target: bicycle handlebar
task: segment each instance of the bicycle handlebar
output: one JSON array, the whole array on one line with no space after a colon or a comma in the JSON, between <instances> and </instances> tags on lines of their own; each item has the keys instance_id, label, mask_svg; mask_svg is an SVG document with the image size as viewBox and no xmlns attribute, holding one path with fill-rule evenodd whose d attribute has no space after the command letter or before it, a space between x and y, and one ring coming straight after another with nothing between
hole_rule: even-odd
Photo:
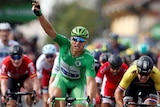
<instances>
[{"instance_id":1,"label":"bicycle handlebar","mask_svg":"<svg viewBox=\"0 0 160 107\"><path fill-rule=\"evenodd\" d=\"M10 90L6 90L8 91L6 92L4 98L7 100L9 100L10 95L20 96L27 95L32 95L32 99L35 105L36 103L36 97L37 95L35 90L31 92L11 92Z\"/></svg>"},{"instance_id":2,"label":"bicycle handlebar","mask_svg":"<svg viewBox=\"0 0 160 107\"><path fill-rule=\"evenodd\" d=\"M73 98L71 97L59 98L52 97L51 103L52 101L53 103L57 100L64 100L68 103L71 103L77 100L85 100L89 103L90 103L90 99L89 96L86 98Z\"/></svg>"}]
</instances>

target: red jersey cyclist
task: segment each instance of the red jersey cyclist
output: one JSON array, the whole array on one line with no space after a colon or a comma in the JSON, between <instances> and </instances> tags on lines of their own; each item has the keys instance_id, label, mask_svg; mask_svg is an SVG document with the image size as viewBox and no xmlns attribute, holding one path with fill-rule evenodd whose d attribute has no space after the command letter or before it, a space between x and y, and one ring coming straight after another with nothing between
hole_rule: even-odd
<instances>
[{"instance_id":1,"label":"red jersey cyclist","mask_svg":"<svg viewBox=\"0 0 160 107\"><path fill-rule=\"evenodd\" d=\"M154 66L154 64L152 60L149 56L143 55L131 65L125 73L118 87L115 92L115 95L116 103L118 106L119 107L123 107L123 105L128 103L128 100L131 104L131 102L135 104L138 103L139 99L138 101L139 96L138 94L140 91L141 95L142 96L140 96L142 100L141 103L148 104L156 105L158 102L159 104L158 99L159 101L157 94L159 95L160 93L160 80L159 82L160 73L156 66ZM136 105L135 105L131 105L129 106L136 107Z\"/></svg>"},{"instance_id":2,"label":"red jersey cyclist","mask_svg":"<svg viewBox=\"0 0 160 107\"><path fill-rule=\"evenodd\" d=\"M34 90L37 92L38 95L40 88L39 81L37 77L36 70L33 62L30 58L23 54L23 50L21 46L19 45L13 45L9 50L9 56L8 56L3 60L2 65L2 69L0 73L1 81L1 87L2 95L4 96L6 91L9 89L12 92L17 92L18 88L18 83L20 83L20 86L24 87L24 89L28 92L30 92ZM16 107L16 98L15 96L11 96L11 100L8 101L6 107ZM26 101L29 107L31 107L33 101L32 100L30 95L29 94L26 98Z\"/></svg>"},{"instance_id":3,"label":"red jersey cyclist","mask_svg":"<svg viewBox=\"0 0 160 107\"><path fill-rule=\"evenodd\" d=\"M43 106L44 107L49 107L49 104L48 106L47 102L49 95L48 91L49 81L51 74L52 68L54 64L56 56L57 56L56 48L55 45L51 44L46 44L48 45L44 45L42 49L42 53L38 58L36 62L36 66L37 72L38 77L41 83L42 92Z\"/></svg>"},{"instance_id":4,"label":"red jersey cyclist","mask_svg":"<svg viewBox=\"0 0 160 107\"><path fill-rule=\"evenodd\" d=\"M123 76L123 75L128 68L128 66L124 63L122 63L122 61L121 57L117 54L111 54L113 55L109 56L108 61L103 64L100 68L98 72L96 77L96 81L98 84L102 84L102 82L104 78L104 76L108 79L105 82L104 87L101 87L105 89L101 89L102 91L101 90L102 97L103 95L101 107L110 107L115 103L113 99L114 99L114 94L115 90L117 87Z\"/></svg>"}]
</instances>

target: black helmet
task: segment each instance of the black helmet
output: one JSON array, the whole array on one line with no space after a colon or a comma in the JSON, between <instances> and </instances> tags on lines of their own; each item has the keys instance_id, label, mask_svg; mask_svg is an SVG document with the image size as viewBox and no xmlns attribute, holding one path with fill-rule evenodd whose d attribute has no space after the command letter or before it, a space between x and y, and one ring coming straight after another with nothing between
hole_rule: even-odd
<instances>
[{"instance_id":1,"label":"black helmet","mask_svg":"<svg viewBox=\"0 0 160 107\"><path fill-rule=\"evenodd\" d=\"M12 45L14 46L10 47L9 52L10 57L11 56L16 55L22 56L23 52L23 50L21 46L19 45Z\"/></svg>"},{"instance_id":2,"label":"black helmet","mask_svg":"<svg viewBox=\"0 0 160 107\"><path fill-rule=\"evenodd\" d=\"M137 61L138 74L139 73L150 73L152 69L154 64L152 60L149 56L144 55L140 57Z\"/></svg>"},{"instance_id":3,"label":"black helmet","mask_svg":"<svg viewBox=\"0 0 160 107\"><path fill-rule=\"evenodd\" d=\"M122 61L121 57L117 54L112 54L108 59L109 64L110 63L111 68L117 69L118 68L122 65Z\"/></svg>"},{"instance_id":4,"label":"black helmet","mask_svg":"<svg viewBox=\"0 0 160 107\"><path fill-rule=\"evenodd\" d=\"M103 63L107 62L109 57L111 54L112 53L106 52L105 52L101 54L99 59L101 63Z\"/></svg>"}]
</instances>

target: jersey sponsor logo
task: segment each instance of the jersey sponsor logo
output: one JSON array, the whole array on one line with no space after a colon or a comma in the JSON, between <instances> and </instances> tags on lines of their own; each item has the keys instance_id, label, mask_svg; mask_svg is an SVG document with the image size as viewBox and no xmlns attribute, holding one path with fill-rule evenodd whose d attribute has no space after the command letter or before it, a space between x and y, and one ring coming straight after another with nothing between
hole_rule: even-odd
<instances>
[{"instance_id":1,"label":"jersey sponsor logo","mask_svg":"<svg viewBox=\"0 0 160 107\"><path fill-rule=\"evenodd\" d=\"M78 60L76 60L75 63L75 65L79 67L80 65L81 67L81 62Z\"/></svg>"},{"instance_id":2,"label":"jersey sponsor logo","mask_svg":"<svg viewBox=\"0 0 160 107\"><path fill-rule=\"evenodd\" d=\"M61 71L64 76L68 78L75 79L81 78L80 77L80 69L78 67L72 66L69 65L62 60L61 61Z\"/></svg>"}]
</instances>

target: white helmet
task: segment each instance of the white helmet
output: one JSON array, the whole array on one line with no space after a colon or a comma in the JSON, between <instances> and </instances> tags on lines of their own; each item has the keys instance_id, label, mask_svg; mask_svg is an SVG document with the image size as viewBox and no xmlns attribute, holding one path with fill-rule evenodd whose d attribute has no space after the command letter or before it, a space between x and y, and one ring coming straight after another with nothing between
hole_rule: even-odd
<instances>
[{"instance_id":1,"label":"white helmet","mask_svg":"<svg viewBox=\"0 0 160 107\"><path fill-rule=\"evenodd\" d=\"M43 54L56 54L56 49L55 45L51 44L46 44L48 45L43 46L42 51Z\"/></svg>"},{"instance_id":2,"label":"white helmet","mask_svg":"<svg viewBox=\"0 0 160 107\"><path fill-rule=\"evenodd\" d=\"M11 27L9 23L7 22L2 22L4 23L0 23L0 30L11 30Z\"/></svg>"}]
</instances>

